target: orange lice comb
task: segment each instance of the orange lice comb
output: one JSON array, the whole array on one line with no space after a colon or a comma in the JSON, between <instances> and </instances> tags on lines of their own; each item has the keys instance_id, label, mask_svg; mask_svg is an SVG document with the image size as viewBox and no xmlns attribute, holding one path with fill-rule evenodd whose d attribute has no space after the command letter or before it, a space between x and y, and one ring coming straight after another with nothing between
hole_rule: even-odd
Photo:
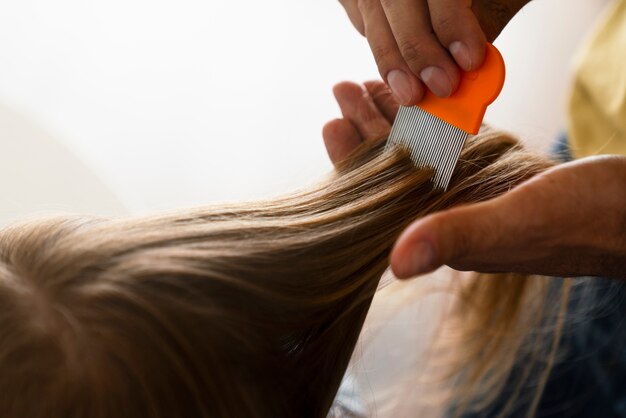
<instances>
[{"instance_id":1,"label":"orange lice comb","mask_svg":"<svg viewBox=\"0 0 626 418\"><path fill-rule=\"evenodd\" d=\"M423 99L417 106L409 107L401 106L394 122L386 147L400 145L410 150L412 159L417 167L432 167L435 171L433 182L436 188L446 189L468 135L474 135L479 131L487 106L493 102L499 94L503 86L505 77L505 68L501 53L492 45L487 43L484 63L478 70L462 73L458 89L449 98L440 98L427 91Z\"/></svg>"}]
</instances>

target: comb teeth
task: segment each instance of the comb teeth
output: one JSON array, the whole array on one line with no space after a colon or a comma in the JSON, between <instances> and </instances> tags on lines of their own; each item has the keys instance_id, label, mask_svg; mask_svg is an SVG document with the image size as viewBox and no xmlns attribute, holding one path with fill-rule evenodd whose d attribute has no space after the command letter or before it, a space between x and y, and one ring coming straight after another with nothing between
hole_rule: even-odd
<instances>
[{"instance_id":1,"label":"comb teeth","mask_svg":"<svg viewBox=\"0 0 626 418\"><path fill-rule=\"evenodd\" d=\"M386 147L387 150L395 144L403 146L409 150L412 161L420 168L429 167L435 170L433 181L435 188L446 189L448 185L468 134L462 130L415 106L409 107L401 106L393 125Z\"/></svg>"}]
</instances>

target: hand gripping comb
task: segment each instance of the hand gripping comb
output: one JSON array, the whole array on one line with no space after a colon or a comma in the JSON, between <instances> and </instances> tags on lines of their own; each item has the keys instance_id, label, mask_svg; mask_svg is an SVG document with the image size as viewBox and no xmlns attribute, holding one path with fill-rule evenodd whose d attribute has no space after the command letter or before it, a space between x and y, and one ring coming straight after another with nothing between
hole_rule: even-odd
<instances>
[{"instance_id":1,"label":"hand gripping comb","mask_svg":"<svg viewBox=\"0 0 626 418\"><path fill-rule=\"evenodd\" d=\"M504 84L505 72L504 62L498 50L492 44L487 44L484 64L476 71L462 72L459 87L452 95L446 98L440 98L427 91L422 101L416 106L409 107L401 106L394 122L386 147L389 148L396 144L409 148L411 157L417 167L431 167L436 171L433 180L435 188L446 190L464 144L469 134L475 134L479 131L487 106L493 102L499 94Z\"/></svg>"}]
</instances>

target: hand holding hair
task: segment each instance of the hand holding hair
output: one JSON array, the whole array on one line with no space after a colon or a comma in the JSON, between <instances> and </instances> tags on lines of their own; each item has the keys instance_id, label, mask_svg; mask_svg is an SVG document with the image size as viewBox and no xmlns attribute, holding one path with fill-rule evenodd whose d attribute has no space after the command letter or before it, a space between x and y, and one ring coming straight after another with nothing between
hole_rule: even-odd
<instances>
[{"instance_id":1,"label":"hand holding hair","mask_svg":"<svg viewBox=\"0 0 626 418\"><path fill-rule=\"evenodd\" d=\"M451 209L430 215L415 222L399 238L391 255L391 266L398 278L405 278L429 272L445 264L457 269L488 272L501 271L566 276L594 275L626 279L626 157L600 156L580 160L555 167L531 179L505 194L492 200ZM364 88L356 84L344 82L337 85L334 92L344 117L330 122L324 127L324 139L331 159L335 164L346 158L358 144L386 136L398 106L388 88L382 82L367 82Z\"/></svg>"},{"instance_id":2,"label":"hand holding hair","mask_svg":"<svg viewBox=\"0 0 626 418\"><path fill-rule=\"evenodd\" d=\"M405 278L426 273L446 264L456 269L489 272L505 271L560 276L594 276L626 278L626 158L619 156L600 156L583 159L555 167L527 181L510 192L489 201L443 211L423 218L408 227L397 241L391 256L391 264L396 277Z\"/></svg>"},{"instance_id":3,"label":"hand holding hair","mask_svg":"<svg viewBox=\"0 0 626 418\"><path fill-rule=\"evenodd\" d=\"M460 70L469 71L478 68L484 59L486 41L493 41L509 21L529 0L364 0L340 0L355 28L367 39L379 69L380 75L390 86L398 102L405 105L417 104L424 94L424 84L436 95L446 97L455 91L459 82Z\"/></svg>"}]
</instances>

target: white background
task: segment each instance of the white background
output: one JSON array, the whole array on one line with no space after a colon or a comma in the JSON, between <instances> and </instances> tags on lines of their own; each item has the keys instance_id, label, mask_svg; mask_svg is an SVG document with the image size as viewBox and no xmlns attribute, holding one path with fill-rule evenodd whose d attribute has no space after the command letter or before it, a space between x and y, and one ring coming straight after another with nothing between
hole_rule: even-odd
<instances>
[{"instance_id":1,"label":"white background","mask_svg":"<svg viewBox=\"0 0 626 418\"><path fill-rule=\"evenodd\" d=\"M213 1L187 0L18 0L0 4L0 107L5 113L5 123L0 125L0 187L4 192L5 218L60 206L65 209L109 213L128 211L135 213L206 203L267 197L309 184L330 168L321 139L321 126L339 114L330 90L335 82L346 79L361 81L379 76L366 43L351 27L336 0ZM486 118L500 126L519 133L541 147L563 127L563 105L572 51L604 0L535 0L510 26L497 42L507 62L508 79L501 97L491 108ZM7 133L6 123L21 118L21 125ZM37 180L61 176L61 180L48 185ZM19 154L14 149L18 140L26 147ZM22 193L6 194L17 187ZM38 126L40 138L31 127Z\"/></svg>"}]
</instances>

